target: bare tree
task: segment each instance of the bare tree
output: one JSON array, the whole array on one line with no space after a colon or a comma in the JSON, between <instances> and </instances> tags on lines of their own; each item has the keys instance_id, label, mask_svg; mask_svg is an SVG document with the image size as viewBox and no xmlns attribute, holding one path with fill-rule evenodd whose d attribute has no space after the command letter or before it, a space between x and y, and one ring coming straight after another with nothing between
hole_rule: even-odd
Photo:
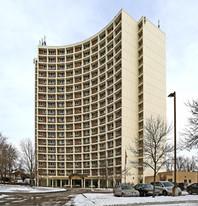
<instances>
[{"instance_id":1,"label":"bare tree","mask_svg":"<svg viewBox=\"0 0 198 206\"><path fill-rule=\"evenodd\" d=\"M35 151L33 141L29 138L27 138L25 139L20 142L21 153L20 157L21 155L21 160L23 168L30 176L31 180L31 186L33 186L33 181L35 174Z\"/></svg>"},{"instance_id":2,"label":"bare tree","mask_svg":"<svg viewBox=\"0 0 198 206\"><path fill-rule=\"evenodd\" d=\"M174 162L173 156L169 154L170 155L167 155L166 169L168 171L172 171L173 170Z\"/></svg>"},{"instance_id":3,"label":"bare tree","mask_svg":"<svg viewBox=\"0 0 198 206\"><path fill-rule=\"evenodd\" d=\"M102 176L105 182L105 186L107 189L108 185L108 180L112 178L112 176L111 178L108 174L108 161L106 157L105 159L101 160L100 159L99 165L100 171L99 169L100 173L100 176Z\"/></svg>"},{"instance_id":4,"label":"bare tree","mask_svg":"<svg viewBox=\"0 0 198 206\"><path fill-rule=\"evenodd\" d=\"M186 171L186 158L182 156L178 156L176 160L176 170L179 171ZM173 171L174 169L174 158L173 156L169 156L169 160L167 164L167 171Z\"/></svg>"},{"instance_id":5,"label":"bare tree","mask_svg":"<svg viewBox=\"0 0 198 206\"><path fill-rule=\"evenodd\" d=\"M131 174L129 173L129 169L126 169L122 170L118 173L115 168L112 168L112 164L113 164L112 160L107 158L103 158L105 159L100 160L99 164L99 168L100 176L103 178L104 182L102 186L106 187L106 189L109 185L108 186L108 181L111 181L112 185L110 186L114 186L118 183L116 182L121 182L122 177L126 175L127 175Z\"/></svg>"},{"instance_id":6,"label":"bare tree","mask_svg":"<svg viewBox=\"0 0 198 206\"><path fill-rule=\"evenodd\" d=\"M192 171L196 171L197 169L197 160L193 155L190 159L189 157L178 156L176 162L176 170L179 171L185 171L187 172ZM173 171L174 165L174 159L171 155L169 158L169 160L170 160L168 164L167 171Z\"/></svg>"},{"instance_id":7,"label":"bare tree","mask_svg":"<svg viewBox=\"0 0 198 206\"><path fill-rule=\"evenodd\" d=\"M190 109L191 116L188 119L188 124L187 124L185 129L184 130L181 134L184 138L184 144L185 148L189 150L193 148L198 148L198 100L192 100L192 102L188 101L186 104Z\"/></svg>"},{"instance_id":8,"label":"bare tree","mask_svg":"<svg viewBox=\"0 0 198 206\"><path fill-rule=\"evenodd\" d=\"M4 174L5 166L5 154L7 142L7 138L5 137L0 133L0 167L1 181L4 179L4 177L3 179L5 172Z\"/></svg>"},{"instance_id":9,"label":"bare tree","mask_svg":"<svg viewBox=\"0 0 198 206\"><path fill-rule=\"evenodd\" d=\"M9 182L11 183L12 172L14 169L16 165L17 164L15 164L18 157L18 154L16 148L11 144L9 144L7 148L7 153L6 157L7 163L7 168L9 176Z\"/></svg>"},{"instance_id":10,"label":"bare tree","mask_svg":"<svg viewBox=\"0 0 198 206\"><path fill-rule=\"evenodd\" d=\"M12 172L15 166L15 162L17 158L17 151L15 147L7 142L7 138L0 133L0 167L1 181L3 180L5 184L6 179L9 179L10 183L11 181Z\"/></svg>"},{"instance_id":11,"label":"bare tree","mask_svg":"<svg viewBox=\"0 0 198 206\"><path fill-rule=\"evenodd\" d=\"M166 164L167 160L166 156L171 152L173 151L173 146L167 143L167 135L171 134L172 126L167 126L167 125L160 117L154 118L155 117L150 117L150 118L146 120L144 127L144 132L143 141L141 140L137 137L134 138L135 147L130 147L130 149L136 160L138 158L140 151L143 152L143 159L140 161L137 160L129 162L132 164L138 166L138 165L142 165L143 169L147 168L151 168L153 171L154 182L153 197L155 197L155 188L156 176L160 169L164 167ZM143 147L139 150L140 146L141 144L142 146Z\"/></svg>"},{"instance_id":12,"label":"bare tree","mask_svg":"<svg viewBox=\"0 0 198 206\"><path fill-rule=\"evenodd\" d=\"M197 161L195 157L193 155L192 158L188 158L188 156L185 160L185 171L190 172L198 170L197 169Z\"/></svg>"},{"instance_id":13,"label":"bare tree","mask_svg":"<svg viewBox=\"0 0 198 206\"><path fill-rule=\"evenodd\" d=\"M176 159L176 170L179 171L184 171L185 169L185 161L186 161L184 157L182 156L178 156Z\"/></svg>"},{"instance_id":14,"label":"bare tree","mask_svg":"<svg viewBox=\"0 0 198 206\"><path fill-rule=\"evenodd\" d=\"M114 170L114 185L117 185L118 183L119 181L120 183L123 177L125 178L127 176L131 175L130 169L132 168L130 167L126 168L124 168L124 169L120 171L120 174L116 174ZM125 182L123 183L129 185L130 183L133 187L134 183L133 182L127 183Z\"/></svg>"}]
</instances>

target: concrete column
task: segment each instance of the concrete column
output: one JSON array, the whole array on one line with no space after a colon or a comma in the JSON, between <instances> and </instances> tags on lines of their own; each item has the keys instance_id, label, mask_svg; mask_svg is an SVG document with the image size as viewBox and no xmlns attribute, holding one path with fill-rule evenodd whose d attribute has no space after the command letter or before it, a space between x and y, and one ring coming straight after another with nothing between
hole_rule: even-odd
<instances>
[{"instance_id":1,"label":"concrete column","mask_svg":"<svg viewBox=\"0 0 198 206\"><path fill-rule=\"evenodd\" d=\"M64 180L60 180L60 186L62 189L62 181Z\"/></svg>"},{"instance_id":2,"label":"concrete column","mask_svg":"<svg viewBox=\"0 0 198 206\"><path fill-rule=\"evenodd\" d=\"M83 181L83 188L85 188L85 178Z\"/></svg>"},{"instance_id":3,"label":"concrete column","mask_svg":"<svg viewBox=\"0 0 198 206\"><path fill-rule=\"evenodd\" d=\"M51 182L52 180L52 187L54 187L54 180L52 178Z\"/></svg>"},{"instance_id":4,"label":"concrete column","mask_svg":"<svg viewBox=\"0 0 198 206\"><path fill-rule=\"evenodd\" d=\"M100 179L98 179L98 188L100 188Z\"/></svg>"},{"instance_id":5,"label":"concrete column","mask_svg":"<svg viewBox=\"0 0 198 206\"><path fill-rule=\"evenodd\" d=\"M81 181L81 186L83 189L83 178Z\"/></svg>"},{"instance_id":6,"label":"concrete column","mask_svg":"<svg viewBox=\"0 0 198 206\"><path fill-rule=\"evenodd\" d=\"M36 178L36 182L35 183L36 185L34 186L39 186L39 178Z\"/></svg>"},{"instance_id":7,"label":"concrete column","mask_svg":"<svg viewBox=\"0 0 198 206\"><path fill-rule=\"evenodd\" d=\"M91 189L93 186L93 180L91 178Z\"/></svg>"}]
</instances>

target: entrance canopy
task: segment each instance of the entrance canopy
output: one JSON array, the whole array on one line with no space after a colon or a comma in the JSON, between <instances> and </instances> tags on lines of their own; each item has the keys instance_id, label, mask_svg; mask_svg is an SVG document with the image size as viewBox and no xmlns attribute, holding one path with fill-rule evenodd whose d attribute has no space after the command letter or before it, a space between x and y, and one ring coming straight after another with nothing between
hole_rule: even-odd
<instances>
[{"instance_id":1,"label":"entrance canopy","mask_svg":"<svg viewBox=\"0 0 198 206\"><path fill-rule=\"evenodd\" d=\"M73 179L77 180L81 180L85 178L85 175L77 174L73 174L69 176L69 179L72 179L75 180Z\"/></svg>"}]
</instances>

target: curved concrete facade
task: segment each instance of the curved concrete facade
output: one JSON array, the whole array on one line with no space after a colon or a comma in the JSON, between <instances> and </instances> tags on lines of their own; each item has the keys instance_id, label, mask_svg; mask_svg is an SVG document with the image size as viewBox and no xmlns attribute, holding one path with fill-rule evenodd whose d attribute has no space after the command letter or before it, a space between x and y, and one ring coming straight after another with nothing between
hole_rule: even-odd
<instances>
[{"instance_id":1,"label":"curved concrete facade","mask_svg":"<svg viewBox=\"0 0 198 206\"><path fill-rule=\"evenodd\" d=\"M65 185L87 187L93 185L96 187L113 186L116 182L131 182L135 183L144 177L142 170L129 166L130 156L129 145L132 144L132 138L139 134L140 140L143 139L142 132L144 119L147 115L145 108L148 104L148 115L156 113L165 116L166 110L165 101L166 89L165 77L150 73L153 68L152 64L157 61L148 56L154 54L158 55L159 64L161 68L160 72L165 73L165 37L163 32L148 21L142 17L138 23L124 11L122 9L115 18L102 30L98 34L84 41L74 44L66 46L48 46L44 45L38 46L38 58L35 59L35 128L37 185L60 186ZM155 97L154 102L157 108L152 108L149 106L152 101L149 95L153 95L152 91L147 92L145 87L143 87L144 79L150 80L148 78L157 80L158 93ZM158 40L152 52L152 47L145 56L149 58L148 62L143 60L144 56L144 29L148 34L149 38L145 40L145 45L151 43L149 39ZM148 98L148 102L144 102L144 95ZM125 173L125 169L130 172ZM140 158L144 158L140 154ZM157 52L154 50L158 48Z\"/></svg>"}]
</instances>

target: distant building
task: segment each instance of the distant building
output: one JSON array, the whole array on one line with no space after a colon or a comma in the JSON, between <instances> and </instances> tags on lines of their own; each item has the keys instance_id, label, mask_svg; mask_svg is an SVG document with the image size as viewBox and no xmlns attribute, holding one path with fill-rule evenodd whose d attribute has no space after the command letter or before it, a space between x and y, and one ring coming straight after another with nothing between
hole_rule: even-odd
<instances>
[{"instance_id":1,"label":"distant building","mask_svg":"<svg viewBox=\"0 0 198 206\"><path fill-rule=\"evenodd\" d=\"M191 172L177 171L176 173L177 183L188 183L189 185L195 183L197 183L198 181L198 172ZM156 177L156 181L169 181L174 182L174 171L169 171L167 172L159 172ZM145 182L148 183L152 182L153 180L153 176L146 176L145 178Z\"/></svg>"},{"instance_id":2,"label":"distant building","mask_svg":"<svg viewBox=\"0 0 198 206\"><path fill-rule=\"evenodd\" d=\"M34 59L35 67L35 133L36 163L37 185L58 186L68 185L73 186L89 187L93 185L97 187L112 186L116 183L123 182L137 183L144 180L145 175L152 175L150 170L143 171L141 164L138 169L129 167L131 156L128 145L134 146L132 140L134 136L139 136L139 163L143 161L143 126L146 119L152 115L159 115L166 120L166 63L165 34L144 16L138 22L122 9L109 24L97 34L81 42L65 46L46 46L46 39L38 47L38 57ZM125 167L129 170L126 174Z\"/></svg>"},{"instance_id":3,"label":"distant building","mask_svg":"<svg viewBox=\"0 0 198 206\"><path fill-rule=\"evenodd\" d=\"M21 180L23 182L25 179L30 177L31 176L22 171L18 170L17 171L13 171L12 176L13 181L17 182L17 181Z\"/></svg>"}]
</instances>

